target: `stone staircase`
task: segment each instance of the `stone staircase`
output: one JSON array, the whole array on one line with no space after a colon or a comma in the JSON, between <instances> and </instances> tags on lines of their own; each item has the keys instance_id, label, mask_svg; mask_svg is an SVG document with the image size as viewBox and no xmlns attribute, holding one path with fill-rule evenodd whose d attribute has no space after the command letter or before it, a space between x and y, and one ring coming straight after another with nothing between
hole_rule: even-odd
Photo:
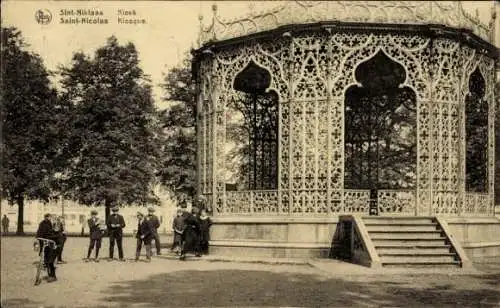
<instances>
[{"instance_id":1,"label":"stone staircase","mask_svg":"<svg viewBox=\"0 0 500 308\"><path fill-rule=\"evenodd\" d=\"M435 218L429 217L371 217L364 217L363 221L383 267L429 267L433 266L440 267L460 267L461 263L457 254L450 242L448 240L445 233L440 227Z\"/></svg>"}]
</instances>

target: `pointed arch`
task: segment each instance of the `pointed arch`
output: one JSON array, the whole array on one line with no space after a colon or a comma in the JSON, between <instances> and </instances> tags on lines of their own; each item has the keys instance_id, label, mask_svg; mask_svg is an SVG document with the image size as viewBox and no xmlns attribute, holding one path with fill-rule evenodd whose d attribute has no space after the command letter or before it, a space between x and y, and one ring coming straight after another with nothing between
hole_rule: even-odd
<instances>
[{"instance_id":1,"label":"pointed arch","mask_svg":"<svg viewBox=\"0 0 500 308\"><path fill-rule=\"evenodd\" d=\"M276 91L270 89L272 81L272 74L262 66L250 59L245 67L239 70L233 79L232 89L233 95L227 100L227 130L228 164L226 168L229 172L226 179L232 189L257 190L277 189L278 181L278 154L279 96Z\"/></svg>"},{"instance_id":2,"label":"pointed arch","mask_svg":"<svg viewBox=\"0 0 500 308\"><path fill-rule=\"evenodd\" d=\"M344 187L350 189L413 189L416 185L416 164L417 156L416 121L417 103L416 94L413 88L405 85L407 78L406 68L400 63L387 55L381 47L377 51L356 66L352 73L356 83L346 88L344 96L345 100L345 144Z\"/></svg>"}]
</instances>

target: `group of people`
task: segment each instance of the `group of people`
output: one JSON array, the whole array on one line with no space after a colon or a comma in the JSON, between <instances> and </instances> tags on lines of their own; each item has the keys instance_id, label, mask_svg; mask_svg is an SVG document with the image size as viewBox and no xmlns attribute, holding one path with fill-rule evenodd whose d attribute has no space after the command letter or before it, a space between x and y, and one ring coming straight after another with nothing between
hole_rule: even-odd
<instances>
[{"instance_id":1,"label":"group of people","mask_svg":"<svg viewBox=\"0 0 500 308\"><path fill-rule=\"evenodd\" d=\"M181 260L185 260L186 256L186 253L193 252L198 258L203 254L208 254L210 235L209 229L212 224L211 220L207 215L206 210L202 208L201 210L197 207L192 208L191 212L187 212L187 207L184 203L177 211L177 216L173 222L174 239L171 251L176 251L179 255Z\"/></svg>"},{"instance_id":2,"label":"group of people","mask_svg":"<svg viewBox=\"0 0 500 308\"><path fill-rule=\"evenodd\" d=\"M110 241L109 252L109 260L113 260L115 243L118 249L118 256L120 261L124 261L123 247L122 243L123 235L123 229L125 226L125 221L122 215L118 214L119 208L115 206L112 210L112 215L109 216L107 223L97 217L97 211L92 211L90 220L88 220L90 243L85 261L89 261L93 250L95 249L95 256L94 261L99 263L99 251L101 246L102 238L107 230ZM150 262L152 254L151 244L154 239L157 255L161 254L160 244L158 230L160 223L159 219L154 213L154 208L150 207L148 210L148 215L144 215L141 211L137 213L138 222L136 235L137 241L136 253L135 260L138 261L143 244L146 249L146 260Z\"/></svg>"},{"instance_id":3,"label":"group of people","mask_svg":"<svg viewBox=\"0 0 500 308\"><path fill-rule=\"evenodd\" d=\"M209 231L212 221L207 215L206 210L193 207L191 211L187 211L187 204L183 203L178 210L172 226L174 235L173 243L171 251L178 254L180 260L185 260L187 253L194 253L198 258L203 254L208 254L209 240ZM92 209L88 224L90 241L85 261L89 263L92 252L96 252L93 261L99 262L99 253L103 238L107 232L110 240L109 251L109 261L114 260L115 243L118 249L118 256L120 261L125 261L122 242L125 223L123 216L118 213L119 207L114 207L111 214L106 221L98 217L98 212ZM45 214L44 219L40 224L37 233L37 237L52 240L56 243L55 247L45 246L40 242L40 252L44 249L44 262L48 272L48 282L56 281L55 263L65 263L62 259L62 254L66 238L64 227L64 221L62 217ZM152 241L155 241L157 255L161 254L158 230L160 223L158 218L154 213L154 208L150 207L147 215L137 211L137 231L135 236L137 240L136 248L135 261L139 261L143 245L146 251L146 261L150 263L152 255Z\"/></svg>"}]
</instances>

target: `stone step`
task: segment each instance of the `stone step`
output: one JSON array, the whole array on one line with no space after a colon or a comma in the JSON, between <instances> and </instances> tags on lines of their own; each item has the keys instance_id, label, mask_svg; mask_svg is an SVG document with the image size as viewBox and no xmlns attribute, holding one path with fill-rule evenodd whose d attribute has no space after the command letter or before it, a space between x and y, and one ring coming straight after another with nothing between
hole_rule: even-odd
<instances>
[{"instance_id":1,"label":"stone step","mask_svg":"<svg viewBox=\"0 0 500 308\"><path fill-rule=\"evenodd\" d=\"M397 246L430 246L443 245L447 244L446 239L442 238L430 239L422 239L394 238L376 239L372 239L373 244L377 247L382 245Z\"/></svg>"},{"instance_id":2,"label":"stone step","mask_svg":"<svg viewBox=\"0 0 500 308\"><path fill-rule=\"evenodd\" d=\"M416 232L400 231L377 231L369 232L370 237L374 240L383 239L440 239L444 239L442 231L438 231L434 230L435 231L420 231Z\"/></svg>"},{"instance_id":3,"label":"stone step","mask_svg":"<svg viewBox=\"0 0 500 308\"><path fill-rule=\"evenodd\" d=\"M375 249L379 255L388 254L399 254L397 253L406 254L415 254L438 253L451 253L451 247L448 245L440 245L436 246L425 246L421 247L405 246L376 246Z\"/></svg>"},{"instance_id":4,"label":"stone step","mask_svg":"<svg viewBox=\"0 0 500 308\"><path fill-rule=\"evenodd\" d=\"M419 224L421 223L415 224L398 224L365 224L366 228L368 232L379 231L406 231L410 232L429 231L434 231L438 230L438 226L434 224Z\"/></svg>"},{"instance_id":5,"label":"stone step","mask_svg":"<svg viewBox=\"0 0 500 308\"><path fill-rule=\"evenodd\" d=\"M440 262L444 263L457 261L454 255L442 256L415 255L417 256L386 256L380 257L381 263L401 262L404 263L425 263Z\"/></svg>"},{"instance_id":6,"label":"stone step","mask_svg":"<svg viewBox=\"0 0 500 308\"><path fill-rule=\"evenodd\" d=\"M365 224L420 224L436 224L435 218L429 217L376 217L370 216L372 217L364 217L362 218Z\"/></svg>"},{"instance_id":7,"label":"stone step","mask_svg":"<svg viewBox=\"0 0 500 308\"><path fill-rule=\"evenodd\" d=\"M442 252L431 250L424 250L416 251L406 250L408 251L401 252L391 251L385 252L381 252L377 251L379 256L382 257L424 257L447 256L455 257L456 255L457 254L447 251L449 252Z\"/></svg>"},{"instance_id":8,"label":"stone step","mask_svg":"<svg viewBox=\"0 0 500 308\"><path fill-rule=\"evenodd\" d=\"M448 268L456 268L461 266L461 262L459 261L442 262L438 261L436 262L410 262L412 263L401 261L391 261L393 262L382 263L382 266L386 268L390 268L394 267L401 268L437 268L441 269Z\"/></svg>"}]
</instances>

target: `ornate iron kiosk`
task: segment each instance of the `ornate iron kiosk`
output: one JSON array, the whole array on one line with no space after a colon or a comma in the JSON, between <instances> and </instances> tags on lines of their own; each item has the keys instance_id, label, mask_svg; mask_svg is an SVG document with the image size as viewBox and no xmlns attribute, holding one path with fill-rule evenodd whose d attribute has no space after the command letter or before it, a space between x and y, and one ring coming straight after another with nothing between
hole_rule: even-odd
<instances>
[{"instance_id":1,"label":"ornate iron kiosk","mask_svg":"<svg viewBox=\"0 0 500 308\"><path fill-rule=\"evenodd\" d=\"M371 194L377 201L376 211L380 215L431 216L438 215L461 216L494 216L494 165L495 65L497 50L493 45L494 17L488 26L465 12L459 2L366 1L334 1L306 2L278 2L275 8L231 21L220 20L215 5L213 19L207 28L200 17L200 48L194 51L193 74L197 84L198 193L206 198L213 211L216 223L213 232L215 242L229 240L282 243L324 243L331 239L332 228L325 226L344 213L369 215ZM303 241L290 234L299 232Z\"/></svg>"}]
</instances>

